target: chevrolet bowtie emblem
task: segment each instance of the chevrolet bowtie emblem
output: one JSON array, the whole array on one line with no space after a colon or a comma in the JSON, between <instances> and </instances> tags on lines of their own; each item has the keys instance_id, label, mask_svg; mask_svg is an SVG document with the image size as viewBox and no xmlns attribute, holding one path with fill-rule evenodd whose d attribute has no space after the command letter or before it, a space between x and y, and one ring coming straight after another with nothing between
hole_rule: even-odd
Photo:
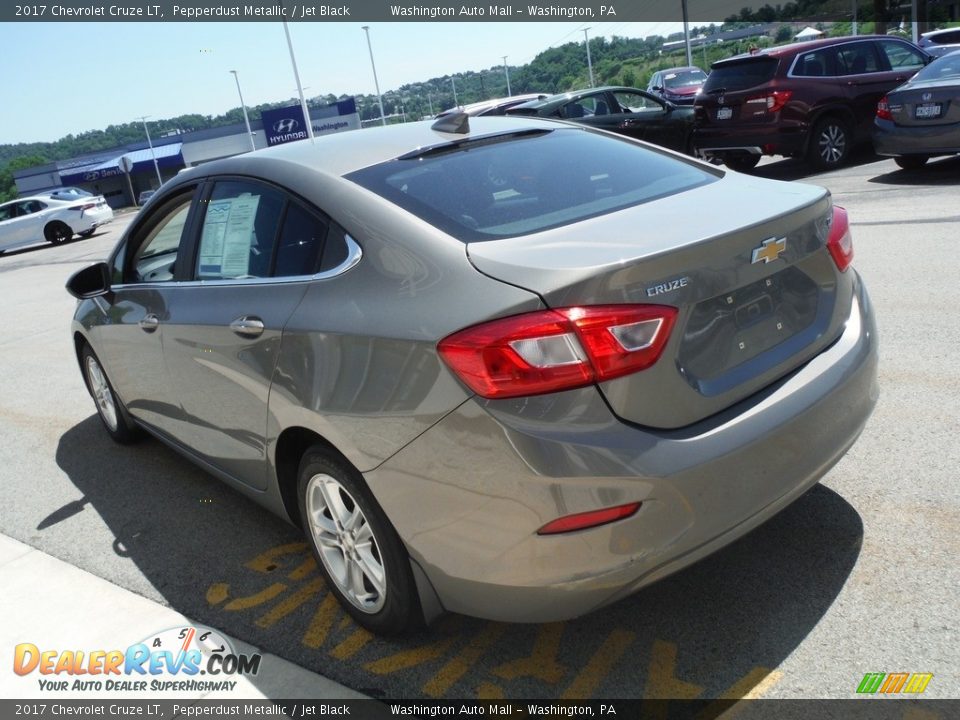
<instances>
[{"instance_id":1,"label":"chevrolet bowtie emblem","mask_svg":"<svg viewBox=\"0 0 960 720\"><path fill-rule=\"evenodd\" d=\"M777 259L786 249L786 238L775 238L771 237L763 241L760 247L755 248L752 253L752 263L764 262L765 264Z\"/></svg>"}]
</instances>

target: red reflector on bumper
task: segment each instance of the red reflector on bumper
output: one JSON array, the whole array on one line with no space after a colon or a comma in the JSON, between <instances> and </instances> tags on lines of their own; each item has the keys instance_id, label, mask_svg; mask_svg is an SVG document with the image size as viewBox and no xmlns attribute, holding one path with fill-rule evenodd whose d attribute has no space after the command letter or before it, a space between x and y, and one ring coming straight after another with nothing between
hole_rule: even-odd
<instances>
[{"instance_id":1,"label":"red reflector on bumper","mask_svg":"<svg viewBox=\"0 0 960 720\"><path fill-rule=\"evenodd\" d=\"M642 502L634 502L624 505L565 516L549 522L537 531L537 535L547 535L565 533L599 526L632 516L641 506Z\"/></svg>"}]
</instances>

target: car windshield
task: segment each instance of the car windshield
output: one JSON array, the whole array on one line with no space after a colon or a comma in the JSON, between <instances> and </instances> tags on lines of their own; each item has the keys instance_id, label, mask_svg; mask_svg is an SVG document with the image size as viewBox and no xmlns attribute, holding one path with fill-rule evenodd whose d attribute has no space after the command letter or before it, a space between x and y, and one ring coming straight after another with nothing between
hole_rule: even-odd
<instances>
[{"instance_id":1,"label":"car windshield","mask_svg":"<svg viewBox=\"0 0 960 720\"><path fill-rule=\"evenodd\" d=\"M664 83L667 88L675 88L700 85L706 80L707 76L704 72L698 69L675 72L670 72L664 75Z\"/></svg>"},{"instance_id":2,"label":"car windshield","mask_svg":"<svg viewBox=\"0 0 960 720\"><path fill-rule=\"evenodd\" d=\"M724 62L713 67L703 86L703 92L707 94L714 92L727 92L747 89L769 81L775 73L778 63L777 59L769 56L752 56L737 60Z\"/></svg>"},{"instance_id":3,"label":"car windshield","mask_svg":"<svg viewBox=\"0 0 960 720\"><path fill-rule=\"evenodd\" d=\"M938 58L922 69L914 76L913 81L926 81L948 79L960 79L960 51L958 51Z\"/></svg>"},{"instance_id":4,"label":"car windshield","mask_svg":"<svg viewBox=\"0 0 960 720\"><path fill-rule=\"evenodd\" d=\"M626 140L615 139L587 130L561 129L519 136L510 135L472 140L384 163L349 174L348 178L466 243L523 235L570 224L677 193L712 182L717 176L695 165Z\"/></svg>"}]
</instances>

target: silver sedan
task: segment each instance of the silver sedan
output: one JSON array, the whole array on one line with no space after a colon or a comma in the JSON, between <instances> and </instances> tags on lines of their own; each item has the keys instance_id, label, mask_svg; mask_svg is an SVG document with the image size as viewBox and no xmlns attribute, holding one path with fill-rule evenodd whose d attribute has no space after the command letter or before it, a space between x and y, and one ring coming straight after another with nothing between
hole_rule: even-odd
<instances>
[{"instance_id":1,"label":"silver sedan","mask_svg":"<svg viewBox=\"0 0 960 720\"><path fill-rule=\"evenodd\" d=\"M629 138L567 123L523 118L471 118L461 113L434 122L365 130L299 142L205 164L168 182L133 222L107 261L77 272L67 287L79 300L71 331L80 367L107 433L122 443L147 431L304 531L332 590L357 621L377 633L399 633L450 611L506 621L554 621L593 611L706 556L765 521L811 488L853 444L876 403L877 338L868 295L852 264L853 248L846 215L822 188L741 176Z\"/></svg>"}]
</instances>

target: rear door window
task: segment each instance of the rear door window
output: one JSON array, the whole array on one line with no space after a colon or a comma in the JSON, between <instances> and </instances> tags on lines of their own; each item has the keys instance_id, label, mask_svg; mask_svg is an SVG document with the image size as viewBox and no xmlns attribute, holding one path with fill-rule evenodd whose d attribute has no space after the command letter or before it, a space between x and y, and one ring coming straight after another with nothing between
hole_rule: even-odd
<instances>
[{"instance_id":1,"label":"rear door window","mask_svg":"<svg viewBox=\"0 0 960 720\"><path fill-rule=\"evenodd\" d=\"M703 87L703 93L707 94L745 90L765 83L772 79L777 70L778 59L767 56L753 56L733 61L728 61L714 66Z\"/></svg>"},{"instance_id":2,"label":"rear door window","mask_svg":"<svg viewBox=\"0 0 960 720\"><path fill-rule=\"evenodd\" d=\"M833 76L837 75L836 48L829 47L806 53L798 57L792 75L799 77L818 77Z\"/></svg>"},{"instance_id":3,"label":"rear door window","mask_svg":"<svg viewBox=\"0 0 960 720\"><path fill-rule=\"evenodd\" d=\"M882 68L873 42L858 42L845 44L837 48L837 74L841 76L857 75L880 72Z\"/></svg>"}]
</instances>

